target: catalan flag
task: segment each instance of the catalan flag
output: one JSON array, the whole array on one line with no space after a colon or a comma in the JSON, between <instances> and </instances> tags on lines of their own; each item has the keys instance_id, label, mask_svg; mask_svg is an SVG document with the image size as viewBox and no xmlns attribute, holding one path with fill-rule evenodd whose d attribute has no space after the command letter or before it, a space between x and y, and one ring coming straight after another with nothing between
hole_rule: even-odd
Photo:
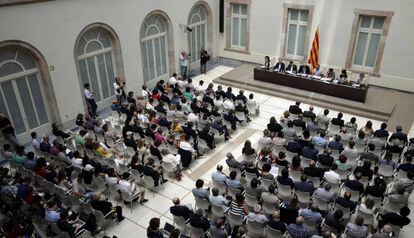
<instances>
[{"instance_id":1,"label":"catalan flag","mask_svg":"<svg viewBox=\"0 0 414 238\"><path fill-rule=\"evenodd\" d=\"M310 54L308 61L309 65L310 63L312 67L312 69L316 67L319 61L318 57L319 47L319 27L318 25L316 32L315 31L315 36L313 40L312 46Z\"/></svg>"}]
</instances>

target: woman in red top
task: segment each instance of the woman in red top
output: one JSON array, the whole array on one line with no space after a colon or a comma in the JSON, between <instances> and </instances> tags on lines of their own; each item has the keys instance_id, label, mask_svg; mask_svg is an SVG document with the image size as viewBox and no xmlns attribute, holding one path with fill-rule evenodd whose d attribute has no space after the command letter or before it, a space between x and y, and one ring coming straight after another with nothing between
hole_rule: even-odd
<instances>
[{"instance_id":1,"label":"woman in red top","mask_svg":"<svg viewBox=\"0 0 414 238\"><path fill-rule=\"evenodd\" d=\"M39 157L41 158L38 158L36 163L33 169L36 175L43 177L44 177L44 175L46 171L46 167L47 165L45 159L43 157Z\"/></svg>"}]
</instances>

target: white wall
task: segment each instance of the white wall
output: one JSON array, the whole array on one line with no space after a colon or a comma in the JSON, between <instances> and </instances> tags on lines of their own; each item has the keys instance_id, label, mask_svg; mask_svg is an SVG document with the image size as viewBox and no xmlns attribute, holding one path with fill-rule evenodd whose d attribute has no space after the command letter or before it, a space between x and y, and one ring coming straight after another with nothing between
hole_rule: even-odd
<instances>
[{"instance_id":1,"label":"white wall","mask_svg":"<svg viewBox=\"0 0 414 238\"><path fill-rule=\"evenodd\" d=\"M160 10L166 13L171 20L176 58L181 50L187 49L187 38L179 24L187 24L189 12L197 0L180 0L178 5L176 0L156 0L150 1L124 0L120 1L106 0L74 0L68 1L58 0L32 4L4 7L0 7L0 42L8 40L16 40L25 42L31 45L41 52L49 65L54 65L55 70L50 72L52 82L55 92L61 120L63 124L73 119L77 113L84 111L82 90L75 65L74 50L75 42L79 34L87 25L97 22L109 25L117 34L120 42L125 76L128 90L139 92L143 82L143 77L140 48L140 27L147 14L155 10ZM213 32L217 32L217 15L216 10L218 6L215 0L206 0L213 13ZM217 46L217 38L213 36L213 45ZM217 48L213 47L212 55L217 55Z\"/></svg>"},{"instance_id":2,"label":"white wall","mask_svg":"<svg viewBox=\"0 0 414 238\"><path fill-rule=\"evenodd\" d=\"M348 51L348 47L354 18L354 9L361 9L383 11L393 11L394 15L392 18L390 28L386 42L380 70L380 77L370 77L370 84L407 91L414 92L414 81L412 71L412 65L414 53L414 33L412 25L414 21L414 4L409 0L397 0L393 1L383 0L293 0L261 0L252 2L250 20L250 54L237 53L224 50L226 41L224 33L220 45L220 56L259 63L263 62L265 54L275 58L279 57L281 45L282 24L283 8L284 3L314 5L313 17L309 45L310 50L316 27L320 25L320 48L319 57L321 65L337 68L344 68Z\"/></svg>"}]
</instances>

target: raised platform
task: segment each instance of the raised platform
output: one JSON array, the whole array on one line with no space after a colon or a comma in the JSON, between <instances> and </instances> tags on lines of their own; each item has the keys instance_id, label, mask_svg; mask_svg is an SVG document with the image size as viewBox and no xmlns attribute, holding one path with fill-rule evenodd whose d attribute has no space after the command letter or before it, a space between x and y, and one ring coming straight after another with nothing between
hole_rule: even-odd
<instances>
[{"instance_id":1,"label":"raised platform","mask_svg":"<svg viewBox=\"0 0 414 238\"><path fill-rule=\"evenodd\" d=\"M326 95L316 93L294 88L254 80L253 73L256 65L252 64L244 64L239 67L229 72L214 80L213 82L257 92L291 100L299 100L305 103L327 108L369 118L388 122L391 131L396 124L400 125L409 130L414 118L414 95L397 91L371 86L368 91L365 103L357 102Z\"/></svg>"}]
</instances>

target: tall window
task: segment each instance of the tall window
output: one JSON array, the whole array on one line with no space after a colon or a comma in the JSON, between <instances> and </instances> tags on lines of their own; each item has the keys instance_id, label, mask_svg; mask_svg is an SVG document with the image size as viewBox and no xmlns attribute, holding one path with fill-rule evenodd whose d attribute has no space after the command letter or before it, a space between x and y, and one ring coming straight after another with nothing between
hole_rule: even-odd
<instances>
[{"instance_id":1,"label":"tall window","mask_svg":"<svg viewBox=\"0 0 414 238\"><path fill-rule=\"evenodd\" d=\"M190 13L188 25L192 30L188 35L189 50L191 54L190 58L190 62L194 62L200 59L200 52L202 48L206 49L206 29L207 25L206 10L200 5L195 6Z\"/></svg>"},{"instance_id":2,"label":"tall window","mask_svg":"<svg viewBox=\"0 0 414 238\"><path fill-rule=\"evenodd\" d=\"M383 33L383 29L385 17L379 16L371 16L361 15L359 19L358 28L358 33L355 47L354 52L353 65L357 67L368 68L373 68L377 57L377 54L381 37Z\"/></svg>"},{"instance_id":3,"label":"tall window","mask_svg":"<svg viewBox=\"0 0 414 238\"><path fill-rule=\"evenodd\" d=\"M235 4L231 4L232 8L232 20L231 18L232 33L231 42L232 48L236 48L245 49L246 47L247 25L247 5L245 4L237 4L233 3Z\"/></svg>"},{"instance_id":4,"label":"tall window","mask_svg":"<svg viewBox=\"0 0 414 238\"><path fill-rule=\"evenodd\" d=\"M49 120L48 112L46 107L45 96L40 73L37 63L31 54L20 48L16 47L4 47L0 49L0 112L9 118L15 128L17 134L21 134L25 132L29 132L33 129L37 129L41 126L48 126Z\"/></svg>"},{"instance_id":5,"label":"tall window","mask_svg":"<svg viewBox=\"0 0 414 238\"><path fill-rule=\"evenodd\" d=\"M168 60L167 37L167 27L164 18L156 14L154 14L147 18L142 27L141 32L141 48L143 63L144 81L146 82L151 80L158 79L168 74L168 65L167 58Z\"/></svg>"},{"instance_id":6,"label":"tall window","mask_svg":"<svg viewBox=\"0 0 414 238\"><path fill-rule=\"evenodd\" d=\"M95 92L95 101L100 102L109 98L115 94L113 85L115 76L115 70L113 60L114 57L113 52L113 42L105 30L95 27L85 32L80 38L76 49L77 51L77 57L80 75L83 83L89 83L93 92Z\"/></svg>"},{"instance_id":7,"label":"tall window","mask_svg":"<svg viewBox=\"0 0 414 238\"><path fill-rule=\"evenodd\" d=\"M291 58L299 59L303 58L305 54L305 43L307 38L308 20L309 12L308 10L288 9L288 22L287 37L286 42L287 40L286 55Z\"/></svg>"}]
</instances>

